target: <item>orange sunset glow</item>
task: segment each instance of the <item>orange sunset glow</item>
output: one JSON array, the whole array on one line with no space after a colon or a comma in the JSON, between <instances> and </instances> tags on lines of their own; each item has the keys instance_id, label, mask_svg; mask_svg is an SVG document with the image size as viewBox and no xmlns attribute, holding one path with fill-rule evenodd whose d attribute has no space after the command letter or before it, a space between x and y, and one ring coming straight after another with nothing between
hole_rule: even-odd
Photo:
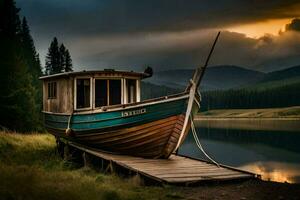
<instances>
[{"instance_id":1,"label":"orange sunset glow","mask_svg":"<svg viewBox=\"0 0 300 200\"><path fill-rule=\"evenodd\" d=\"M266 34L278 35L279 33L279 31L284 31L285 29L285 25L289 23L291 20L291 18L288 18L284 19L278 19L263 21L247 24L245 24L237 26L229 27L228 30L232 32L236 32L245 34L248 37L254 38L258 38Z\"/></svg>"}]
</instances>

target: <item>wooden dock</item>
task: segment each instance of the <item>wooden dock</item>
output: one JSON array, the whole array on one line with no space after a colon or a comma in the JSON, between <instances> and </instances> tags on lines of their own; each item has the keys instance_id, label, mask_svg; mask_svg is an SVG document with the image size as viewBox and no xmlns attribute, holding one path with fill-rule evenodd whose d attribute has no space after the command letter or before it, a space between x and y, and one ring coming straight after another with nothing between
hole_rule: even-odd
<instances>
[{"instance_id":1,"label":"wooden dock","mask_svg":"<svg viewBox=\"0 0 300 200\"><path fill-rule=\"evenodd\" d=\"M260 178L260 176L249 172L223 165L217 166L206 161L173 154L169 159L148 159L123 155L117 155L103 152L74 143L67 143L72 147L84 152L84 160L91 159L91 155L95 161L97 157L99 166L104 171L108 171L118 173L125 170L127 174L134 175L138 175L145 182L160 184L186 185L200 184L202 183L241 180Z\"/></svg>"}]
</instances>

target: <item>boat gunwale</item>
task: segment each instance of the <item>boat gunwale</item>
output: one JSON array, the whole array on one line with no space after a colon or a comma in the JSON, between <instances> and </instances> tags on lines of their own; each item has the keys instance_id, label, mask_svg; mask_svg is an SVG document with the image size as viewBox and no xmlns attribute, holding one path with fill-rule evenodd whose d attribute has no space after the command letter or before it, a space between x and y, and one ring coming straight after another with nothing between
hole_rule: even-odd
<instances>
[{"instance_id":1,"label":"boat gunwale","mask_svg":"<svg viewBox=\"0 0 300 200\"><path fill-rule=\"evenodd\" d=\"M120 116L114 117L103 119L92 120L86 121L74 121L76 122L72 121L71 124L74 125L72 124L77 124L94 123L103 122L107 121L120 119L123 118L123 119L126 118L133 117L134 115L132 116ZM60 123L65 124L69 122L67 121L57 121L49 119L48 119L45 121L52 123ZM176 109L178 105L172 106L171 108L174 109ZM156 114L158 113L165 112L165 110L161 111L157 111ZM139 115L144 115L148 113L143 113ZM169 108L168 106L169 110L170 110L170 106ZM96 114L98 114L97 112Z\"/></svg>"},{"instance_id":2,"label":"boat gunwale","mask_svg":"<svg viewBox=\"0 0 300 200\"><path fill-rule=\"evenodd\" d=\"M73 129L76 134L76 137L78 133L81 134L85 134L90 132L91 131L96 132L100 132L104 131L106 132L113 131L117 131L120 127L125 128L130 128L134 126L138 126L137 123L138 122L135 122L131 124L125 124L108 127L102 128L98 128L85 130L81 129ZM59 128L54 128L50 126L46 125L45 124L46 129L51 129L52 131L56 130L54 131L60 131L65 132L65 129ZM172 117L177 116L175 115L173 116L169 116ZM168 118L167 116L166 118L162 118L164 119ZM149 122L148 120L147 122Z\"/></svg>"},{"instance_id":3,"label":"boat gunwale","mask_svg":"<svg viewBox=\"0 0 300 200\"><path fill-rule=\"evenodd\" d=\"M95 109L86 111L76 111L72 113L58 113L54 112L42 111L41 112L46 114L55 115L67 116L74 115L86 115L100 113L114 112L117 111L126 110L130 109L144 106L153 105L161 103L165 103L182 99L190 97L188 96L190 95L186 92L181 92L183 93L179 93L171 95L155 98L133 103L125 104L121 104L108 106L104 106L100 108Z\"/></svg>"},{"instance_id":4,"label":"boat gunwale","mask_svg":"<svg viewBox=\"0 0 300 200\"><path fill-rule=\"evenodd\" d=\"M73 131L78 132L82 132L88 130L92 130L94 131L99 130L99 128L95 128L83 129L78 129L72 128ZM131 125L129 124L118 124L120 125L112 126L106 126L102 128L101 127L100 130L103 129L113 127L121 127L127 125ZM131 124L141 123L141 121L137 120L133 121L132 119ZM66 129L56 128L54 129L64 130ZM149 120L143 120L149 122L152 120L147 119ZM170 116L165 116L163 119L167 118L168 117ZM175 114L173 115L171 116L173 116L177 115ZM52 126L48 126L46 127L50 127ZM96 121L95 123L97 123Z\"/></svg>"}]
</instances>

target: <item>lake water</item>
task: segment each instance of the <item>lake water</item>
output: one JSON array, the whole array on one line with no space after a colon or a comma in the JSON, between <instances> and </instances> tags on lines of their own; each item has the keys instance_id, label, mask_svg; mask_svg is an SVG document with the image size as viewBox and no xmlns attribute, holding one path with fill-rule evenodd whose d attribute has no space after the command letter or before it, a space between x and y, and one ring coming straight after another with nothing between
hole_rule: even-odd
<instances>
[{"instance_id":1,"label":"lake water","mask_svg":"<svg viewBox=\"0 0 300 200\"><path fill-rule=\"evenodd\" d=\"M294 120L283 120L279 121L275 120L208 120L200 120L195 122L196 127L201 144L207 153L216 161L222 164L236 167L262 175L263 180L270 180L279 182L300 183L300 121ZM189 134L184 143L179 149L179 153L185 155L197 158L206 159L197 147L192 134Z\"/></svg>"}]
</instances>

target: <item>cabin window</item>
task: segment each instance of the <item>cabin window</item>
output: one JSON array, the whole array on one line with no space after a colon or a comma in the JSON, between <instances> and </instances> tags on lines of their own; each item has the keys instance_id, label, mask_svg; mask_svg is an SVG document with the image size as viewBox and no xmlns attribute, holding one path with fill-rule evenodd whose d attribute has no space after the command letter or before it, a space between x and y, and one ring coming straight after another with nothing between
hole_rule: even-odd
<instances>
[{"instance_id":1,"label":"cabin window","mask_svg":"<svg viewBox=\"0 0 300 200\"><path fill-rule=\"evenodd\" d=\"M107 106L108 98L107 92L108 82L109 81L105 80L96 79L95 82L95 105L96 107Z\"/></svg>"},{"instance_id":2,"label":"cabin window","mask_svg":"<svg viewBox=\"0 0 300 200\"><path fill-rule=\"evenodd\" d=\"M109 80L109 105L112 105L121 104L121 80Z\"/></svg>"},{"instance_id":3,"label":"cabin window","mask_svg":"<svg viewBox=\"0 0 300 200\"><path fill-rule=\"evenodd\" d=\"M136 96L137 91L136 82L138 82L134 79L128 79L126 80L127 90L127 102L130 103L135 103L137 100L137 94Z\"/></svg>"},{"instance_id":4,"label":"cabin window","mask_svg":"<svg viewBox=\"0 0 300 200\"><path fill-rule=\"evenodd\" d=\"M98 107L112 105L121 104L121 80L112 80L114 79L108 80L100 79L96 79L95 82L95 107Z\"/></svg>"},{"instance_id":5,"label":"cabin window","mask_svg":"<svg viewBox=\"0 0 300 200\"><path fill-rule=\"evenodd\" d=\"M48 99L55 99L57 94L57 86L56 82L49 82L48 85Z\"/></svg>"},{"instance_id":6,"label":"cabin window","mask_svg":"<svg viewBox=\"0 0 300 200\"><path fill-rule=\"evenodd\" d=\"M76 82L76 106L78 109L83 108L89 108L90 106L90 88L91 82L90 84L90 79L77 79Z\"/></svg>"}]
</instances>

